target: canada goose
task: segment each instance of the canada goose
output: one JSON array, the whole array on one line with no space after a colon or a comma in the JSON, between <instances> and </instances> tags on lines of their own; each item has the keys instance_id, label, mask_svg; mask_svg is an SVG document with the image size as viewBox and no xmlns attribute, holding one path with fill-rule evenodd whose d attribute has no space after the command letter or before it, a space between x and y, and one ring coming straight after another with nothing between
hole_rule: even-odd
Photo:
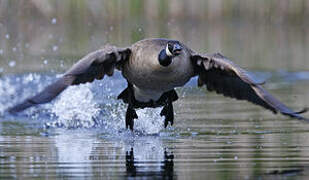
<instances>
[{"instance_id":1,"label":"canada goose","mask_svg":"<svg viewBox=\"0 0 309 180\"><path fill-rule=\"evenodd\" d=\"M211 54L199 54L189 48L182 43L176 40L162 39L146 39L134 43L131 47L121 48L113 46L106 46L85 56L71 68L60 78L55 82L36 95L25 100L21 103L9 109L9 112L13 113L18 112L35 105L49 102L53 99L69 86L94 81L94 79L102 79L105 75L112 76L115 68L121 71L123 76L127 81L128 85L126 89L119 94L118 98L128 104L126 115L126 128L133 130L134 120L138 118L135 108L156 107L163 106L160 116L165 116L165 128L169 123L173 126L174 115L172 103L178 99L177 93L173 88L185 85L193 76L198 76L198 87L205 85L209 91L214 91L219 94L241 100L245 100L261 106L275 113L279 112L289 117L309 121L298 114L308 111L305 109L299 112L294 112L262 88L263 82L259 82L255 80L243 69L219 53Z\"/></svg>"}]
</instances>

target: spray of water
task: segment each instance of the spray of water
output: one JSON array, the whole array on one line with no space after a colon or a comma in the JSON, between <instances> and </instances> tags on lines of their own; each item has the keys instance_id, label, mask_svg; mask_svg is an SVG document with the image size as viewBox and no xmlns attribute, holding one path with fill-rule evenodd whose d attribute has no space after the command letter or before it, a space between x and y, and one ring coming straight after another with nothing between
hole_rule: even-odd
<instances>
[{"instance_id":1,"label":"spray of water","mask_svg":"<svg viewBox=\"0 0 309 180\"><path fill-rule=\"evenodd\" d=\"M95 126L95 118L99 113L100 109L94 101L94 97L89 87L89 84L78 86L74 86L70 87L63 92L58 100L54 104L51 110L51 112L55 114L58 118L55 122L60 125L67 128L74 128L83 127L87 128Z\"/></svg>"},{"instance_id":2,"label":"spray of water","mask_svg":"<svg viewBox=\"0 0 309 180\"><path fill-rule=\"evenodd\" d=\"M96 98L90 88L89 84L85 85L77 86L68 88L53 105L50 111L57 116L57 120L50 123L49 122L49 126L67 128L100 128L106 131L117 131L125 128L125 117L126 105L120 102L113 99L117 97L98 97L101 98L108 98L104 100L106 104L100 104L95 101ZM148 108L136 111L140 119L135 120L135 130L147 134L154 134L159 132L163 127L163 118L159 114L161 108L153 109Z\"/></svg>"},{"instance_id":3,"label":"spray of water","mask_svg":"<svg viewBox=\"0 0 309 180\"><path fill-rule=\"evenodd\" d=\"M30 119L46 125L46 127L53 128L75 129L78 128L95 128L107 133L121 132L126 131L125 126L125 116L127 105L116 99L117 95L125 88L125 82L120 81L121 77L117 75L111 78L106 78L102 81L95 81L94 83L90 83L77 86L72 86L68 88L53 101L44 105L37 106L26 110L22 112L23 116L18 117L18 121L23 120L28 123ZM8 76L0 78L0 94L2 98L0 100L0 116L2 116L7 108L10 107L24 99L35 94L54 81L57 77L53 76L31 73L28 74ZM163 123L163 118L159 115L162 108L158 108L154 109L150 108L136 110L139 118L135 120L134 131L144 134L156 134L164 130ZM11 115L10 115L11 119L17 119Z\"/></svg>"},{"instance_id":4,"label":"spray of water","mask_svg":"<svg viewBox=\"0 0 309 180\"><path fill-rule=\"evenodd\" d=\"M55 121L47 123L48 127L75 128L99 128L108 132L113 132L125 129L125 114L127 106L120 101L116 101L116 96L102 93L97 93L98 87L101 91L105 91L104 87L99 87L95 84L83 84L85 85L74 86L70 87L64 91L56 101L51 108L51 113L55 114L57 118ZM161 108L152 109L152 108L138 110L137 113L139 118L135 121L135 130L145 134L155 134L160 132L163 128L163 118L159 115ZM109 91L110 87L106 89Z\"/></svg>"}]
</instances>

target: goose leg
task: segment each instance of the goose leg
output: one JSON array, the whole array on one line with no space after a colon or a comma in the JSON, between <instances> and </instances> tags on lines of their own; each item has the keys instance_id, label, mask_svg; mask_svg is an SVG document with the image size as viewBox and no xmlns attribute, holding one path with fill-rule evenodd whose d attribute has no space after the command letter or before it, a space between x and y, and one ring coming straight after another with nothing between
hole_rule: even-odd
<instances>
[{"instance_id":1,"label":"goose leg","mask_svg":"<svg viewBox=\"0 0 309 180\"><path fill-rule=\"evenodd\" d=\"M137 119L138 117L135 110L132 106L130 103L127 109L126 116L126 128L131 128L129 129L133 131L134 123L134 119Z\"/></svg>"},{"instance_id":2,"label":"goose leg","mask_svg":"<svg viewBox=\"0 0 309 180\"><path fill-rule=\"evenodd\" d=\"M166 128L169 122L170 122L171 125L173 125L174 116L173 107L172 101L168 100L167 104L164 106L160 114L161 116L165 116L164 127Z\"/></svg>"},{"instance_id":3,"label":"goose leg","mask_svg":"<svg viewBox=\"0 0 309 180\"><path fill-rule=\"evenodd\" d=\"M134 123L134 119L137 119L138 117L136 112L134 108L134 98L133 85L128 82L128 85L127 90L123 95L126 100L128 104L128 106L126 114L126 128L130 128L131 131L133 131Z\"/></svg>"}]
</instances>

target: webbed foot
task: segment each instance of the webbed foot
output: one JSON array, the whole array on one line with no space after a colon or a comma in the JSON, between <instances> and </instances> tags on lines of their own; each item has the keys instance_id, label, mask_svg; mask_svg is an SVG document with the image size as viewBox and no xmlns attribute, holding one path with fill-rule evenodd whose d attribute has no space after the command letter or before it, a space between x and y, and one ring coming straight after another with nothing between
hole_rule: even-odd
<instances>
[{"instance_id":1,"label":"webbed foot","mask_svg":"<svg viewBox=\"0 0 309 180\"><path fill-rule=\"evenodd\" d=\"M172 102L169 102L168 104L164 106L160 114L161 116L165 116L164 126L166 129L166 126L167 128L169 121L171 125L173 125L174 115Z\"/></svg>"},{"instance_id":2,"label":"webbed foot","mask_svg":"<svg viewBox=\"0 0 309 180\"><path fill-rule=\"evenodd\" d=\"M134 123L134 119L137 119L138 117L136 112L134 108L129 105L127 109L126 116L126 128L131 128L129 129L133 131Z\"/></svg>"}]
</instances>

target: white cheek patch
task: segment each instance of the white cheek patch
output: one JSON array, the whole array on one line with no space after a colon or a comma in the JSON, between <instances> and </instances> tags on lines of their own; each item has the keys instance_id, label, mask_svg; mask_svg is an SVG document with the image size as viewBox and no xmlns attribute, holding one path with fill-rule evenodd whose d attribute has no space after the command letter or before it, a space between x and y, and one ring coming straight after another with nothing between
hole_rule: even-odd
<instances>
[{"instance_id":1,"label":"white cheek patch","mask_svg":"<svg viewBox=\"0 0 309 180\"><path fill-rule=\"evenodd\" d=\"M173 56L168 47L168 45L167 45L165 50L168 57L169 56Z\"/></svg>"}]
</instances>

